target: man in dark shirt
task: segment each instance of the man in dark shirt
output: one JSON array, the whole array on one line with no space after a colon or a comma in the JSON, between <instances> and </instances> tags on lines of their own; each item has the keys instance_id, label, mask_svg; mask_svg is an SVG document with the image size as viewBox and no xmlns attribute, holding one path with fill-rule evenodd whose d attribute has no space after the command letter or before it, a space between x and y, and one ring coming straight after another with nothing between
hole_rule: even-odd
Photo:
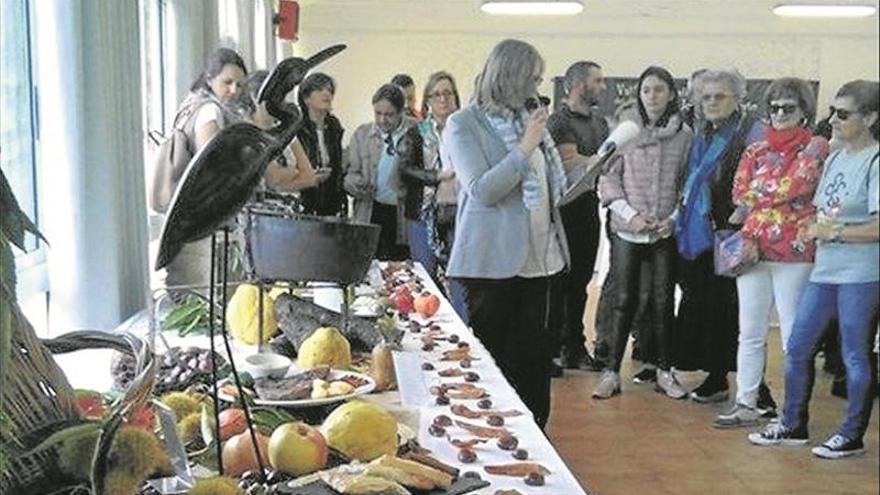
<instances>
[{"instance_id":1,"label":"man in dark shirt","mask_svg":"<svg viewBox=\"0 0 880 495\"><path fill-rule=\"evenodd\" d=\"M586 288L594 272L600 233L599 202L594 188L562 207L561 215L569 245L571 260L570 271L561 277L556 286L557 296L552 300L561 302L551 309L559 334L555 345L561 352L562 366L568 369L595 370L593 360L585 348L585 341L583 320L587 297ZM566 98L559 108L548 120L548 127L567 169L589 162L609 133L608 125L605 119L594 110L606 88L601 67L594 62L580 61L570 66L564 75L564 86Z\"/></svg>"}]
</instances>

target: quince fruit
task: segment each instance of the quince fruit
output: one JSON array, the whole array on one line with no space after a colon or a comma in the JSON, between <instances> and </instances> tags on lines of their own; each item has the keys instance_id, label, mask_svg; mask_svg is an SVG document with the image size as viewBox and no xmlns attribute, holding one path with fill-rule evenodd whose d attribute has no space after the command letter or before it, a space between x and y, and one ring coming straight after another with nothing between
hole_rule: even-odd
<instances>
[{"instance_id":1,"label":"quince fruit","mask_svg":"<svg viewBox=\"0 0 880 495\"><path fill-rule=\"evenodd\" d=\"M249 345L257 345L259 338L259 306L260 288L252 284L241 284L236 289L227 306L226 317L231 333L236 340ZM263 342L267 342L277 333L278 327L275 315L275 309L274 298L264 292L263 299L263 327L262 338Z\"/></svg>"},{"instance_id":2,"label":"quince fruit","mask_svg":"<svg viewBox=\"0 0 880 495\"><path fill-rule=\"evenodd\" d=\"M338 329L331 327L319 327L299 346L297 364L300 369L306 370L321 366L328 366L334 369L348 369L351 365L351 353L350 344Z\"/></svg>"},{"instance_id":3,"label":"quince fruit","mask_svg":"<svg viewBox=\"0 0 880 495\"><path fill-rule=\"evenodd\" d=\"M368 462L386 454L392 455L396 453L398 448L397 421L389 412L380 406L369 402L354 400L346 403L334 410L326 419L321 427L321 431L330 446L340 451L348 457L364 462Z\"/></svg>"}]
</instances>

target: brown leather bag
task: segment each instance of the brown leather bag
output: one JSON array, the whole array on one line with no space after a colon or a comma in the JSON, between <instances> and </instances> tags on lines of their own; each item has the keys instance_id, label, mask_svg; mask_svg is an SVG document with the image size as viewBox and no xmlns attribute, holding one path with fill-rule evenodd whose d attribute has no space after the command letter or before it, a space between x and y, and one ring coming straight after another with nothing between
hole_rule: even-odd
<instances>
[{"instance_id":1,"label":"brown leather bag","mask_svg":"<svg viewBox=\"0 0 880 495\"><path fill-rule=\"evenodd\" d=\"M197 100L181 108L176 116L169 135L165 137L160 131L152 131L148 133L149 142L148 146L152 148L152 158L153 172L148 196L149 208L158 213L166 213L175 191L191 160L195 153L194 145L190 136L193 134L193 118L201 107L211 100L207 99Z\"/></svg>"}]
</instances>

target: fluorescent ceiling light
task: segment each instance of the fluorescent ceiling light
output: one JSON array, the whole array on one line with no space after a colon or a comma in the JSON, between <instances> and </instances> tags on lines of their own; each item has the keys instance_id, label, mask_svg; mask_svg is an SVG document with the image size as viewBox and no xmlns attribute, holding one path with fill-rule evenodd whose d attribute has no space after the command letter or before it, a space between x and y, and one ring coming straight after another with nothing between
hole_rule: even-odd
<instances>
[{"instance_id":1,"label":"fluorescent ceiling light","mask_svg":"<svg viewBox=\"0 0 880 495\"><path fill-rule=\"evenodd\" d=\"M844 4L818 4L796 3L783 4L777 5L773 8L774 14L784 17L812 17L816 18L845 17L851 18L856 17L865 17L873 15L876 11L875 7L870 5Z\"/></svg>"},{"instance_id":2,"label":"fluorescent ceiling light","mask_svg":"<svg viewBox=\"0 0 880 495\"><path fill-rule=\"evenodd\" d=\"M558 1L550 0L539 1L491 0L485 0L481 5L481 10L485 13L493 15L575 15L581 13L584 7L580 0L562 0Z\"/></svg>"}]
</instances>

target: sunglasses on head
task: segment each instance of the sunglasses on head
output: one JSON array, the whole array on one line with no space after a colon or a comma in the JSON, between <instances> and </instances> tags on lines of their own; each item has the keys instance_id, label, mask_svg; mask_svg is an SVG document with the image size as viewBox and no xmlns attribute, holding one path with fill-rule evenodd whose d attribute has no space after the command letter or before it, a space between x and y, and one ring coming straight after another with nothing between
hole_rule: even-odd
<instances>
[{"instance_id":1,"label":"sunglasses on head","mask_svg":"<svg viewBox=\"0 0 880 495\"><path fill-rule=\"evenodd\" d=\"M396 149L394 141L393 136L389 133L384 140L386 147L385 151L388 156L395 156L396 152Z\"/></svg>"},{"instance_id":2,"label":"sunglasses on head","mask_svg":"<svg viewBox=\"0 0 880 495\"><path fill-rule=\"evenodd\" d=\"M785 115L790 115L797 111L799 107L797 104L789 103L783 104L771 104L768 106L769 114L774 115L778 114L780 111Z\"/></svg>"},{"instance_id":3,"label":"sunglasses on head","mask_svg":"<svg viewBox=\"0 0 880 495\"><path fill-rule=\"evenodd\" d=\"M833 106L829 106L829 119L833 117L836 114L839 120L844 121L848 120L853 114L857 113L856 111L837 108Z\"/></svg>"}]
</instances>

